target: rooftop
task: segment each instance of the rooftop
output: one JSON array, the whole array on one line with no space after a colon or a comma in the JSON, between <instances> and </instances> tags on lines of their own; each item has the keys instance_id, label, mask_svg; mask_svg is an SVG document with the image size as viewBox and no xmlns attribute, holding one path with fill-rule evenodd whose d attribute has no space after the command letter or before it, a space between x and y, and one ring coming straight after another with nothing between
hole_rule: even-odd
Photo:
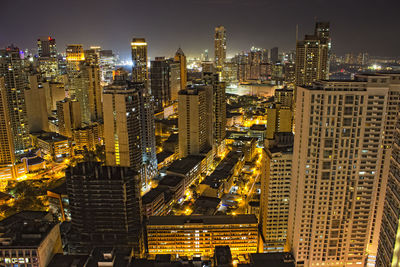
<instances>
[{"instance_id":1,"label":"rooftop","mask_svg":"<svg viewBox=\"0 0 400 267\"><path fill-rule=\"evenodd\" d=\"M241 214L239 215L221 215L205 216L201 215L179 216L150 216L149 219L148 226L166 225L177 226L175 225L194 224L218 225L220 224L257 224L257 218L252 214Z\"/></svg>"},{"instance_id":2,"label":"rooftop","mask_svg":"<svg viewBox=\"0 0 400 267\"><path fill-rule=\"evenodd\" d=\"M293 267L295 266L294 261L292 254L285 252L279 252L277 253L258 253L250 254L251 263L250 266L259 267Z\"/></svg>"},{"instance_id":3,"label":"rooftop","mask_svg":"<svg viewBox=\"0 0 400 267\"><path fill-rule=\"evenodd\" d=\"M44 132L37 136L38 139L48 142L55 142L64 141L68 140L68 138L64 136L54 132Z\"/></svg>"},{"instance_id":4,"label":"rooftop","mask_svg":"<svg viewBox=\"0 0 400 267\"><path fill-rule=\"evenodd\" d=\"M142 203L144 204L148 204L152 202L161 195L165 193L164 192L168 190L168 188L163 186L159 186L155 188L153 188L144 195L142 197Z\"/></svg>"},{"instance_id":5,"label":"rooftop","mask_svg":"<svg viewBox=\"0 0 400 267\"><path fill-rule=\"evenodd\" d=\"M166 159L174 154L174 153L166 151L162 151L162 152L156 154L158 164L159 163L160 163L164 161Z\"/></svg>"},{"instance_id":6,"label":"rooftop","mask_svg":"<svg viewBox=\"0 0 400 267\"><path fill-rule=\"evenodd\" d=\"M2 239L0 243L0 248L27 247L38 247L43 240L56 225L50 213L39 211L23 211L0 221L0 232Z\"/></svg>"},{"instance_id":7,"label":"rooftop","mask_svg":"<svg viewBox=\"0 0 400 267\"><path fill-rule=\"evenodd\" d=\"M171 172L186 175L194 168L199 164L200 164L205 157L206 156L194 155L190 155L186 157L175 161L174 161L167 170L167 172Z\"/></svg>"},{"instance_id":8,"label":"rooftop","mask_svg":"<svg viewBox=\"0 0 400 267\"><path fill-rule=\"evenodd\" d=\"M174 187L178 185L178 184L182 182L183 178L178 176L170 175L165 175L164 178L160 180L159 185L159 186L163 186Z\"/></svg>"},{"instance_id":9,"label":"rooftop","mask_svg":"<svg viewBox=\"0 0 400 267\"><path fill-rule=\"evenodd\" d=\"M49 267L84 267L89 257L88 255L66 255L59 253L55 254L48 266Z\"/></svg>"}]
</instances>

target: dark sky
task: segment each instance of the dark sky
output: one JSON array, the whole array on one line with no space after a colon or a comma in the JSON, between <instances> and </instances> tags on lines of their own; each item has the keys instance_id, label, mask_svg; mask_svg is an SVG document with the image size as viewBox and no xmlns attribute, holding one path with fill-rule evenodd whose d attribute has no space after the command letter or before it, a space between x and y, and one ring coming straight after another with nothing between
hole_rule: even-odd
<instances>
[{"instance_id":1,"label":"dark sky","mask_svg":"<svg viewBox=\"0 0 400 267\"><path fill-rule=\"evenodd\" d=\"M213 30L216 25L224 25L227 30L228 55L248 49L252 46L267 48L277 46L284 50L294 49L296 24L299 24L299 36L313 32L315 17L321 20L329 20L331 24L331 31L334 52L341 54L351 51L355 52L366 51L375 56L400 56L400 0L268 0L111 0L1 0L0 33L0 47L13 43L22 48L35 48L37 37L50 35L56 38L58 50L65 51L65 45L69 43L82 43L87 47L91 45L99 45L106 49L112 49L125 58L129 57L130 41L133 36L145 37L149 44L149 53L151 57L173 55L179 45L188 56L198 56L203 50L208 48L213 56Z\"/></svg>"}]
</instances>

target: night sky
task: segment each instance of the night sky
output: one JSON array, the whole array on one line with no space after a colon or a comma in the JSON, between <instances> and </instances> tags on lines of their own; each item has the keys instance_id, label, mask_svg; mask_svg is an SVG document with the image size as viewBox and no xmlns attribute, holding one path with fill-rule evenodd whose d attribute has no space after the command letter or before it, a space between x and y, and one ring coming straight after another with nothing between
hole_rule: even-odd
<instances>
[{"instance_id":1,"label":"night sky","mask_svg":"<svg viewBox=\"0 0 400 267\"><path fill-rule=\"evenodd\" d=\"M280 0L276 1L260 0L121 0L1 0L0 33L0 46L4 47L12 43L23 49L36 48L36 38L49 35L56 38L58 50L64 52L66 43L83 43L86 48L91 45L99 45L106 49L111 49L120 54L123 59L129 57L130 41L132 37L145 37L149 44L149 56L170 56L174 54L179 45L188 56L198 56L205 49L209 49L210 56L213 56L213 32L216 25L224 25L227 30L228 57L240 51L248 50L252 46L267 48L277 46L282 50L294 50L296 24L299 24L299 37L302 38L305 33L312 33L316 16L320 20L329 20L331 24L333 51L340 55L351 51L356 53L366 51L375 56L400 56L400 0L336 0Z\"/></svg>"}]
</instances>

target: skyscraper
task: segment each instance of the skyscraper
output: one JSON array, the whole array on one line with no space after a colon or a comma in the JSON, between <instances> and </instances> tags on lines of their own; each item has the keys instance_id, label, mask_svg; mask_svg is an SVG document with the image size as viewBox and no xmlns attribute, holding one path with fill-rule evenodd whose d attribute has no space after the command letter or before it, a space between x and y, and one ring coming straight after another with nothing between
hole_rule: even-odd
<instances>
[{"instance_id":1,"label":"skyscraper","mask_svg":"<svg viewBox=\"0 0 400 267\"><path fill-rule=\"evenodd\" d=\"M23 61L21 56L24 52L13 46L8 47L8 48L0 50L0 77L4 77L4 81L7 97L8 107L14 141L15 150L16 152L24 150L30 146L30 140L28 132L28 125L24 93L25 88L27 85L27 78L23 70Z\"/></svg>"},{"instance_id":2,"label":"skyscraper","mask_svg":"<svg viewBox=\"0 0 400 267\"><path fill-rule=\"evenodd\" d=\"M141 171L142 163L141 122L140 124L140 99L139 90L144 85L140 83L134 83L127 81L127 74L119 70L115 77L113 84L104 88L103 102L104 118L104 135L106 155L106 164L112 166L121 166L132 167L139 172Z\"/></svg>"},{"instance_id":3,"label":"skyscraper","mask_svg":"<svg viewBox=\"0 0 400 267\"><path fill-rule=\"evenodd\" d=\"M148 79L147 56L147 43L145 39L143 38L133 38L131 43L132 63L132 81L134 82L138 82L145 83L146 88L147 86Z\"/></svg>"},{"instance_id":4,"label":"skyscraper","mask_svg":"<svg viewBox=\"0 0 400 267\"><path fill-rule=\"evenodd\" d=\"M169 70L169 84L171 96L171 101L174 102L178 100L178 93L180 89L181 91L181 66L180 62L177 62L172 58L168 60Z\"/></svg>"},{"instance_id":5,"label":"skyscraper","mask_svg":"<svg viewBox=\"0 0 400 267\"><path fill-rule=\"evenodd\" d=\"M400 150L400 126L399 121L397 121L394 135L394 139L390 163L384 208L380 230L379 243L376 262L376 266L400 266L400 224L399 222L400 218L400 203L398 174L400 170L400 160L399 156ZM390 112L389 116L395 116L395 110ZM399 84L400 82L400 75L395 78Z\"/></svg>"},{"instance_id":6,"label":"skyscraper","mask_svg":"<svg viewBox=\"0 0 400 267\"><path fill-rule=\"evenodd\" d=\"M179 153L180 159L189 155L198 155L208 151L208 149L212 148L213 142L212 125L213 127L212 118L212 85L193 85L195 86L188 87L184 90L179 91L178 102L178 112L179 116L178 118L179 140Z\"/></svg>"},{"instance_id":7,"label":"skyscraper","mask_svg":"<svg viewBox=\"0 0 400 267\"><path fill-rule=\"evenodd\" d=\"M170 71L169 70L169 65L167 61L164 57L156 57L155 60L151 61L150 73L151 89L151 94L154 96L156 112L161 112L165 106L169 105L171 101L171 90L169 82Z\"/></svg>"},{"instance_id":8,"label":"skyscraper","mask_svg":"<svg viewBox=\"0 0 400 267\"><path fill-rule=\"evenodd\" d=\"M101 79L102 85L108 85L112 83L113 79L113 73L115 69L116 65L116 57L113 53L112 50L101 50L100 53L99 64L101 76Z\"/></svg>"},{"instance_id":9,"label":"skyscraper","mask_svg":"<svg viewBox=\"0 0 400 267\"><path fill-rule=\"evenodd\" d=\"M134 254L138 256L143 252L143 241L141 219L141 205L139 185L139 175L134 169L126 167L104 166L96 162L85 162L78 163L76 167L70 167L66 172L66 181L71 213L71 219L72 233L78 238L73 242L76 247L77 252L89 252L96 246L106 246L132 248L134 249Z\"/></svg>"},{"instance_id":10,"label":"skyscraper","mask_svg":"<svg viewBox=\"0 0 400 267\"><path fill-rule=\"evenodd\" d=\"M272 64L276 64L279 60L279 51L278 47L273 47L270 51L271 54L270 59L270 60Z\"/></svg>"},{"instance_id":11,"label":"skyscraper","mask_svg":"<svg viewBox=\"0 0 400 267\"><path fill-rule=\"evenodd\" d=\"M58 72L58 65L57 54L56 43L55 39L50 37L40 37L37 41L38 59L40 71L42 72L45 78L49 80L53 79L57 76Z\"/></svg>"},{"instance_id":12,"label":"skyscraper","mask_svg":"<svg viewBox=\"0 0 400 267\"><path fill-rule=\"evenodd\" d=\"M184 53L180 47L179 47L175 55L174 60L180 64L180 89L182 90L186 88L187 82L187 64L186 57Z\"/></svg>"},{"instance_id":13,"label":"skyscraper","mask_svg":"<svg viewBox=\"0 0 400 267\"><path fill-rule=\"evenodd\" d=\"M215 142L218 154L222 153L224 149L224 145L222 145L226 135L226 86L225 82L219 82L219 74L209 73L203 73L203 79L205 83L212 86L213 90L213 105L212 110L213 122L212 120L213 126L212 125L213 133L213 142Z\"/></svg>"},{"instance_id":14,"label":"skyscraper","mask_svg":"<svg viewBox=\"0 0 400 267\"><path fill-rule=\"evenodd\" d=\"M225 64L226 58L226 32L224 26L218 26L215 28L214 43L214 49L215 55L214 59L217 71L218 72L222 72Z\"/></svg>"},{"instance_id":15,"label":"skyscraper","mask_svg":"<svg viewBox=\"0 0 400 267\"><path fill-rule=\"evenodd\" d=\"M296 48L296 86L310 86L314 81L328 78L329 70L329 63L330 39L329 22L317 22L314 35L306 35L303 41L297 41Z\"/></svg>"},{"instance_id":16,"label":"skyscraper","mask_svg":"<svg viewBox=\"0 0 400 267\"><path fill-rule=\"evenodd\" d=\"M0 76L0 180L5 181L16 177L16 174L14 166L15 160L14 153L13 135L9 113L9 107L7 99L7 94L4 82L4 78ZM0 184L2 188L6 185Z\"/></svg>"},{"instance_id":17,"label":"skyscraper","mask_svg":"<svg viewBox=\"0 0 400 267\"><path fill-rule=\"evenodd\" d=\"M292 173L291 196L289 218L288 243L298 264L302 263L306 266L314 266L318 264L338 264L352 266L366 265L367 261L373 264L376 255L384 201L384 195L389 169L389 164L396 120L399 109L400 84L399 75L357 75L355 81L320 81L312 87L297 87L297 95L295 120L296 128Z\"/></svg>"}]
</instances>

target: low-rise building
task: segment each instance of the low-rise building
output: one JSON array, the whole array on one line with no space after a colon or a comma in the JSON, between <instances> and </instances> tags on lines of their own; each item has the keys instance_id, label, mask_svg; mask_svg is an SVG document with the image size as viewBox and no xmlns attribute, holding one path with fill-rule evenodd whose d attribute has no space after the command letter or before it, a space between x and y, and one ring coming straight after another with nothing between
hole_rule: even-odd
<instances>
[{"instance_id":1,"label":"low-rise building","mask_svg":"<svg viewBox=\"0 0 400 267\"><path fill-rule=\"evenodd\" d=\"M190 155L186 157L175 161L174 161L166 171L167 174L177 176L184 177L184 185L185 191L193 183L200 178L201 173L204 171L204 166L206 166L205 161L206 161L206 157L198 155Z\"/></svg>"},{"instance_id":2,"label":"low-rise building","mask_svg":"<svg viewBox=\"0 0 400 267\"><path fill-rule=\"evenodd\" d=\"M164 186L159 186L152 189L142 196L142 214L147 217L152 216L165 215L166 212L171 205L172 200L173 200L172 196L172 192L169 191L168 187Z\"/></svg>"},{"instance_id":3,"label":"low-rise building","mask_svg":"<svg viewBox=\"0 0 400 267\"><path fill-rule=\"evenodd\" d=\"M60 221L69 221L71 220L71 216L69 206L69 201L67 193L66 182L65 182L60 185L54 188L48 190L47 193L49 204L49 210L58 217Z\"/></svg>"},{"instance_id":4,"label":"low-rise building","mask_svg":"<svg viewBox=\"0 0 400 267\"><path fill-rule=\"evenodd\" d=\"M53 221L52 215L46 212L34 211L23 211L0 221L0 266L31 266L44 267L48 265L55 253L62 253L62 248L59 224Z\"/></svg>"},{"instance_id":5,"label":"low-rise building","mask_svg":"<svg viewBox=\"0 0 400 267\"><path fill-rule=\"evenodd\" d=\"M51 132L43 132L38 135L33 135L34 144L40 149L44 157L48 156L49 157L56 161L59 161L70 156L71 152L70 142L67 137L64 136L57 133Z\"/></svg>"},{"instance_id":6,"label":"low-rise building","mask_svg":"<svg viewBox=\"0 0 400 267\"><path fill-rule=\"evenodd\" d=\"M158 153L157 152L156 158L157 156L158 168L159 170L163 168L167 167L175 160L176 160L178 155L172 152L167 151L163 151Z\"/></svg>"},{"instance_id":7,"label":"low-rise building","mask_svg":"<svg viewBox=\"0 0 400 267\"><path fill-rule=\"evenodd\" d=\"M165 175L159 182L158 186L163 186L168 188L173 194L174 201L179 201L183 196L184 198L185 190L185 178L180 176L169 175Z\"/></svg>"},{"instance_id":8,"label":"low-rise building","mask_svg":"<svg viewBox=\"0 0 400 267\"><path fill-rule=\"evenodd\" d=\"M157 254L167 254L192 256L213 256L215 246L229 246L233 255L239 255L257 252L258 232L258 223L255 215L227 215L205 216L192 215L190 216L151 216L147 225L148 241L148 253L153 257Z\"/></svg>"}]
</instances>

